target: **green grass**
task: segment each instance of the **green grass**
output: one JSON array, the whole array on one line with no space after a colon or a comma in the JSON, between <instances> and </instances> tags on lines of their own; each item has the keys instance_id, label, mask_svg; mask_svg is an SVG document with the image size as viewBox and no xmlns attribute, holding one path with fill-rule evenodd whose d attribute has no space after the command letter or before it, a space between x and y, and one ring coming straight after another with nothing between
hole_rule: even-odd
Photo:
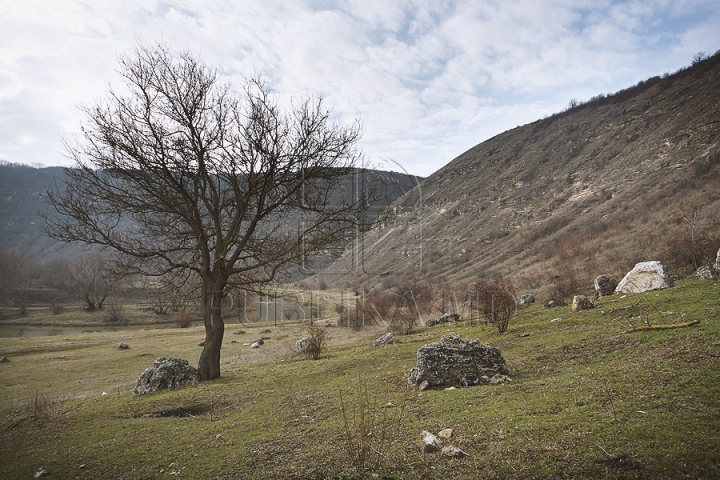
<instances>
[{"instance_id":1,"label":"green grass","mask_svg":"<svg viewBox=\"0 0 720 480\"><path fill-rule=\"evenodd\" d=\"M160 355L198 360L202 328L86 334L59 339L0 339L0 355L8 356L12 362L0 364L0 410L4 421L0 429L0 478L30 478L41 465L50 470L53 478L465 478L714 478L720 477L720 290L717 283L688 280L669 290L640 295L606 297L596 309L572 314L569 307L547 310L538 305L520 311L504 336L487 326L469 328L465 323L418 329L399 344L371 350L368 345L382 333L378 330L355 333L331 327L334 342L318 362L291 353L291 347L301 330L297 327L274 328L265 349L253 350L241 344L259 336L255 326L244 335L232 335L232 325L224 338L222 378L196 387L134 398L131 391L136 377ZM415 365L417 348L451 331L499 347L510 367L512 382L503 385L420 392L408 389L404 376ZM418 444L423 429L436 433L447 426L456 432L451 442L470 454L464 459L443 458L439 453L423 454ZM636 310L618 310L641 301L654 324L699 319L702 323L688 328L625 334L626 324L638 322ZM350 440L358 444L362 423L375 423L364 462L350 455ZM120 341L130 344L131 350L119 351L111 346ZM184 417L161 416L180 409L193 415Z\"/></svg>"}]
</instances>

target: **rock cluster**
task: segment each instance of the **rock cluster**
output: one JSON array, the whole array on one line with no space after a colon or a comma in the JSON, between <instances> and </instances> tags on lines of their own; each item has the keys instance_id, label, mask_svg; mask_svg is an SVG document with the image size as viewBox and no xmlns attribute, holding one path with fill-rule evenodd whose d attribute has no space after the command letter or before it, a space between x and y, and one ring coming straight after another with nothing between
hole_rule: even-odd
<instances>
[{"instance_id":1,"label":"rock cluster","mask_svg":"<svg viewBox=\"0 0 720 480\"><path fill-rule=\"evenodd\" d=\"M408 383L414 387L421 389L432 388L459 387L465 385L480 384L484 377L490 378L497 374L508 375L505 361L499 350L489 345L481 345L478 339L467 341L462 340L458 334L452 333L442 337L440 341L425 345L417 351L417 365L409 372Z\"/></svg>"},{"instance_id":2,"label":"rock cluster","mask_svg":"<svg viewBox=\"0 0 720 480\"><path fill-rule=\"evenodd\" d=\"M160 357L138 377L133 392L134 396L139 396L144 394L153 393L161 389L167 389L178 388L197 385L200 381L200 376L198 370L188 364L188 360L166 357Z\"/></svg>"},{"instance_id":3,"label":"rock cluster","mask_svg":"<svg viewBox=\"0 0 720 480\"><path fill-rule=\"evenodd\" d=\"M454 458L461 458L469 455L468 453L457 447L450 445L442 446L443 441L449 441L453 435L452 429L444 429L436 436L428 431L423 431L421 434L421 444L424 453L432 453L440 451L443 456Z\"/></svg>"},{"instance_id":4,"label":"rock cluster","mask_svg":"<svg viewBox=\"0 0 720 480\"><path fill-rule=\"evenodd\" d=\"M629 271L614 290L621 293L639 293L672 287L674 284L663 264L659 261L639 262L630 272Z\"/></svg>"}]
</instances>

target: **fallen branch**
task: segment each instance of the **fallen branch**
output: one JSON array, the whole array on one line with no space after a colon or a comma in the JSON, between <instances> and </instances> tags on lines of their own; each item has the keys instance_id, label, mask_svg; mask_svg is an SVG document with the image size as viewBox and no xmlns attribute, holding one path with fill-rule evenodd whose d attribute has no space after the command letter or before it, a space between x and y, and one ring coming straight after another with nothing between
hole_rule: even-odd
<instances>
[{"instance_id":1,"label":"fallen branch","mask_svg":"<svg viewBox=\"0 0 720 480\"><path fill-rule=\"evenodd\" d=\"M687 327L700 323L700 320L694 320L692 321L674 324L659 324L643 325L631 328L623 333L630 333L638 331L651 330L658 330L678 328Z\"/></svg>"}]
</instances>

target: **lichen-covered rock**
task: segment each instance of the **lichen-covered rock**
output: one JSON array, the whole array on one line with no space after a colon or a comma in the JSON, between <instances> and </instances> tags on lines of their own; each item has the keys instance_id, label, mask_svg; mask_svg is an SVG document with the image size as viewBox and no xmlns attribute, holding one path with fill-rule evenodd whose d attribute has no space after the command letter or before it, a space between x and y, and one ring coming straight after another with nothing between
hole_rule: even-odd
<instances>
[{"instance_id":1,"label":"lichen-covered rock","mask_svg":"<svg viewBox=\"0 0 720 480\"><path fill-rule=\"evenodd\" d=\"M696 277L700 279L707 280L713 280L718 278L718 272L715 268L711 263L710 265L701 266L696 272Z\"/></svg>"},{"instance_id":2,"label":"lichen-covered rock","mask_svg":"<svg viewBox=\"0 0 720 480\"><path fill-rule=\"evenodd\" d=\"M456 322L460 320L460 315L461 314L448 312L444 314L438 319L438 323L446 323L452 321Z\"/></svg>"},{"instance_id":3,"label":"lichen-covered rock","mask_svg":"<svg viewBox=\"0 0 720 480\"><path fill-rule=\"evenodd\" d=\"M441 445L440 440L436 436L426 430L421 433L421 437L423 452L428 453L435 452L439 450Z\"/></svg>"},{"instance_id":4,"label":"lichen-covered rock","mask_svg":"<svg viewBox=\"0 0 720 480\"><path fill-rule=\"evenodd\" d=\"M593 302L583 295L578 295L573 297L572 310L573 312L577 312L594 308Z\"/></svg>"},{"instance_id":5,"label":"lichen-covered rock","mask_svg":"<svg viewBox=\"0 0 720 480\"><path fill-rule=\"evenodd\" d=\"M394 344L399 343L399 339L395 335L390 332L388 332L373 342L371 346L373 348L389 344Z\"/></svg>"},{"instance_id":6,"label":"lichen-covered rock","mask_svg":"<svg viewBox=\"0 0 720 480\"><path fill-rule=\"evenodd\" d=\"M627 293L639 293L672 287L674 283L664 266L660 261L639 262L630 272L629 271L616 287L616 292Z\"/></svg>"},{"instance_id":7,"label":"lichen-covered rock","mask_svg":"<svg viewBox=\"0 0 720 480\"><path fill-rule=\"evenodd\" d=\"M310 350L312 345L312 338L307 336L303 336L295 342L295 350L300 353L305 353Z\"/></svg>"},{"instance_id":8,"label":"lichen-covered rock","mask_svg":"<svg viewBox=\"0 0 720 480\"><path fill-rule=\"evenodd\" d=\"M451 445L449 445L442 448L441 454L444 456L454 458L462 458L470 455L461 449Z\"/></svg>"},{"instance_id":9,"label":"lichen-covered rock","mask_svg":"<svg viewBox=\"0 0 720 480\"><path fill-rule=\"evenodd\" d=\"M433 317L430 317L426 320L425 325L428 326L434 326L438 324L439 323L438 320Z\"/></svg>"},{"instance_id":10,"label":"lichen-covered rock","mask_svg":"<svg viewBox=\"0 0 720 480\"><path fill-rule=\"evenodd\" d=\"M200 381L200 375L197 369L189 365L187 360L167 357L160 357L147 369L138 377L133 392L134 396L139 396L144 394L153 393L161 389L171 389L197 385Z\"/></svg>"},{"instance_id":11,"label":"lichen-covered rock","mask_svg":"<svg viewBox=\"0 0 720 480\"><path fill-rule=\"evenodd\" d=\"M618 282L613 278L609 276L605 275L599 275L594 281L594 285L596 292L599 297L604 296L613 295L617 286Z\"/></svg>"},{"instance_id":12,"label":"lichen-covered rock","mask_svg":"<svg viewBox=\"0 0 720 480\"><path fill-rule=\"evenodd\" d=\"M442 337L440 341L425 345L417 351L417 365L409 372L408 383L419 389L432 388L459 387L465 384L477 383L482 376L491 377L497 374L508 374L506 363L499 350L489 345L482 345L477 339L469 341L462 340L458 334L453 333Z\"/></svg>"},{"instance_id":13,"label":"lichen-covered rock","mask_svg":"<svg viewBox=\"0 0 720 480\"><path fill-rule=\"evenodd\" d=\"M518 304L519 308L520 307L528 306L536 301L536 297L532 294L525 294L520 296Z\"/></svg>"}]
</instances>

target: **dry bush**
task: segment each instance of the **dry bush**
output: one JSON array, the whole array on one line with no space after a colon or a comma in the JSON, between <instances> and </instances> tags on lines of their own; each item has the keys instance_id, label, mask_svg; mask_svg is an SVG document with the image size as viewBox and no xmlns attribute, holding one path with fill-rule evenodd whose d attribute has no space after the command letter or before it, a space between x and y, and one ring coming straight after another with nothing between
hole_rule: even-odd
<instances>
[{"instance_id":1,"label":"dry bush","mask_svg":"<svg viewBox=\"0 0 720 480\"><path fill-rule=\"evenodd\" d=\"M189 312L185 311L181 311L176 313L175 317L175 321L176 325L180 328L188 328L191 326L194 316Z\"/></svg>"},{"instance_id":2,"label":"dry bush","mask_svg":"<svg viewBox=\"0 0 720 480\"><path fill-rule=\"evenodd\" d=\"M106 316L105 317L105 321L109 323L113 323L117 324L126 322L125 309L122 304L113 303L109 305Z\"/></svg>"},{"instance_id":3,"label":"dry bush","mask_svg":"<svg viewBox=\"0 0 720 480\"><path fill-rule=\"evenodd\" d=\"M407 335L411 333L416 324L417 318L417 314L410 308L407 307L403 308L396 308L390 320L390 324L389 328L393 333Z\"/></svg>"},{"instance_id":4,"label":"dry bush","mask_svg":"<svg viewBox=\"0 0 720 480\"><path fill-rule=\"evenodd\" d=\"M517 310L517 305L515 297L515 287L510 281L498 275L494 280L478 279L475 284L472 293L471 304L471 308L479 312L489 324L493 325L497 328L499 333L503 333L507 331L510 320Z\"/></svg>"},{"instance_id":5,"label":"dry bush","mask_svg":"<svg viewBox=\"0 0 720 480\"><path fill-rule=\"evenodd\" d=\"M577 270L567 264L561 269L559 274L555 276L552 282L548 300L553 300L558 305L567 305L566 301L576 295L582 293L585 289L585 285Z\"/></svg>"},{"instance_id":6,"label":"dry bush","mask_svg":"<svg viewBox=\"0 0 720 480\"><path fill-rule=\"evenodd\" d=\"M322 327L311 322L306 325L306 331L308 339L307 347L303 351L311 360L319 360L321 353L325 347L330 335L327 331L326 327Z\"/></svg>"},{"instance_id":7,"label":"dry bush","mask_svg":"<svg viewBox=\"0 0 720 480\"><path fill-rule=\"evenodd\" d=\"M380 402L369 394L364 380L359 376L357 383L357 405L352 405L345 401L341 390L339 394L340 405L343 421L343 447L353 465L363 472L366 468L377 469L381 467L387 454L387 449L394 439L393 434L397 432L404 410L402 406L392 409L387 389L384 400Z\"/></svg>"}]
</instances>

